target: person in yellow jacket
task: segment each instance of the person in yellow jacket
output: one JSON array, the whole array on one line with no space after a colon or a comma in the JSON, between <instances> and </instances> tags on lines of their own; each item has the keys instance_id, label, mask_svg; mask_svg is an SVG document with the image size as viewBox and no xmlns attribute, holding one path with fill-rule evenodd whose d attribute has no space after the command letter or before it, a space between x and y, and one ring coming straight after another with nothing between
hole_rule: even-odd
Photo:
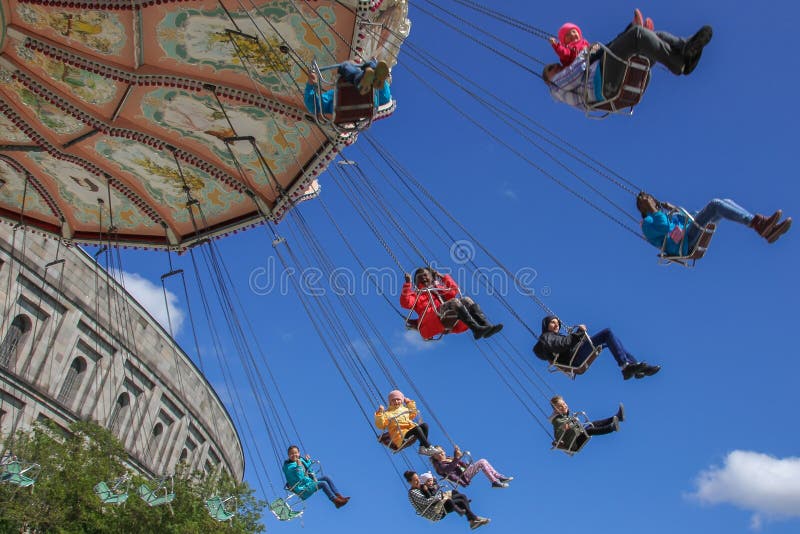
<instances>
[{"instance_id":1,"label":"person in yellow jacket","mask_svg":"<svg viewBox=\"0 0 800 534\"><path fill-rule=\"evenodd\" d=\"M425 422L418 424L413 421L418 415L416 404L412 399L405 398L404 394L398 390L393 390L388 395L388 410L381 404L375 414L375 424L379 429L388 431L393 448L399 451L408 440L416 438L420 444L419 454L431 456L437 449L428 442L428 426Z\"/></svg>"}]
</instances>

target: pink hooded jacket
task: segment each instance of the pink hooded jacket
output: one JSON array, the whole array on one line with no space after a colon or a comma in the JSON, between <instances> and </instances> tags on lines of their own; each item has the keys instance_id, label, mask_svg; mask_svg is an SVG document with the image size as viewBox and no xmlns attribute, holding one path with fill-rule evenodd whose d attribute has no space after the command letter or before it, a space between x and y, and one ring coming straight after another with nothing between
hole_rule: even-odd
<instances>
[{"instance_id":1,"label":"pink hooded jacket","mask_svg":"<svg viewBox=\"0 0 800 534\"><path fill-rule=\"evenodd\" d=\"M553 47L559 58L562 65L567 66L573 62L581 51L589 47L590 43L584 38L581 29L575 24L568 22L561 26L558 32L558 42L552 44ZM579 39L568 44L564 43L566 35L571 29L576 29L580 35Z\"/></svg>"}]
</instances>

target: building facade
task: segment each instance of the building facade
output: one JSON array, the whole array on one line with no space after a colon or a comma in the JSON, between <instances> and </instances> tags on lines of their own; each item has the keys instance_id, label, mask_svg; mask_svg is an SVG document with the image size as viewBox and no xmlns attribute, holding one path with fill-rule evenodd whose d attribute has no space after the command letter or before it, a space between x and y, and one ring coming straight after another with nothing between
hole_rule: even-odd
<instances>
[{"instance_id":1,"label":"building facade","mask_svg":"<svg viewBox=\"0 0 800 534\"><path fill-rule=\"evenodd\" d=\"M185 462L193 469L210 472L222 468L241 482L244 470L243 448L231 417L205 377L165 330L124 289L81 248L66 246L57 240L0 222L0 304L3 308L0 337L0 437L4 438L19 430L28 429L35 420L48 419L63 427L76 420L91 420L111 430L127 449L132 467L150 476L171 475L177 462Z\"/></svg>"}]
</instances>

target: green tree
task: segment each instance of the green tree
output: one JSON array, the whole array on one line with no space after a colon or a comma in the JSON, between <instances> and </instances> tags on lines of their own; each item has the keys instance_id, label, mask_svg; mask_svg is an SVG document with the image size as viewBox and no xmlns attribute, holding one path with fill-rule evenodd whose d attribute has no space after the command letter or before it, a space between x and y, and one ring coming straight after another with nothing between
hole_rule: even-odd
<instances>
[{"instance_id":1,"label":"green tree","mask_svg":"<svg viewBox=\"0 0 800 534\"><path fill-rule=\"evenodd\" d=\"M105 481L110 485L128 471L126 467L127 455L123 447L109 431L93 423L75 421L66 432L55 424L36 424L31 430L7 439L3 450L11 450L22 461L39 463L42 471L31 488L22 488L8 482L0 483L0 532L111 533L149 533L153 532L183 534L216 532L254 533L265 531L260 519L265 503L255 498L248 484L238 484L228 476L202 476L198 473L189 473L180 464L173 480L175 497L170 505L151 507L138 497L137 489L141 483L153 488L157 484L140 476L133 476L129 484L129 498L123 505L103 504L92 488L99 482ZM213 495L234 496L229 503L236 514L231 521L221 523L211 518L205 507L205 500Z\"/></svg>"}]
</instances>

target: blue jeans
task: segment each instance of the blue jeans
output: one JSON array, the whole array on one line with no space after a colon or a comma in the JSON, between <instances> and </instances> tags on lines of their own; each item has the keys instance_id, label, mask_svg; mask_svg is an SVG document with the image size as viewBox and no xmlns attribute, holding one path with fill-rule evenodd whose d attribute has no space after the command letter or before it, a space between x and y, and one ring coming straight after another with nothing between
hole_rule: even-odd
<instances>
[{"instance_id":1,"label":"blue jeans","mask_svg":"<svg viewBox=\"0 0 800 534\"><path fill-rule=\"evenodd\" d=\"M637 363L636 359L626 351L618 338L613 333L610 329L606 328L591 336L592 343L596 346L601 345L607 346L619 366L623 367L628 364ZM584 343L580 348L572 365L578 367L588 358L591 353L590 347L588 343Z\"/></svg>"},{"instance_id":2,"label":"blue jeans","mask_svg":"<svg viewBox=\"0 0 800 534\"><path fill-rule=\"evenodd\" d=\"M368 67L375 69L377 65L377 63L374 59L367 62L359 64L357 64L350 62L343 62L338 68L338 73L342 79L357 86L361 80L364 74L364 70Z\"/></svg>"},{"instance_id":3,"label":"blue jeans","mask_svg":"<svg viewBox=\"0 0 800 534\"><path fill-rule=\"evenodd\" d=\"M699 238L704 227L710 223L716 223L723 219L730 220L745 225L749 225L755 216L743 208L730 199L713 199L702 209L694 215L695 224L689 226L687 233L687 237L689 245L689 250L693 249L695 244Z\"/></svg>"},{"instance_id":4,"label":"blue jeans","mask_svg":"<svg viewBox=\"0 0 800 534\"><path fill-rule=\"evenodd\" d=\"M317 484L322 490L330 500L333 500L339 492L336 488L333 482L329 477L325 476L321 476L317 478Z\"/></svg>"}]
</instances>

